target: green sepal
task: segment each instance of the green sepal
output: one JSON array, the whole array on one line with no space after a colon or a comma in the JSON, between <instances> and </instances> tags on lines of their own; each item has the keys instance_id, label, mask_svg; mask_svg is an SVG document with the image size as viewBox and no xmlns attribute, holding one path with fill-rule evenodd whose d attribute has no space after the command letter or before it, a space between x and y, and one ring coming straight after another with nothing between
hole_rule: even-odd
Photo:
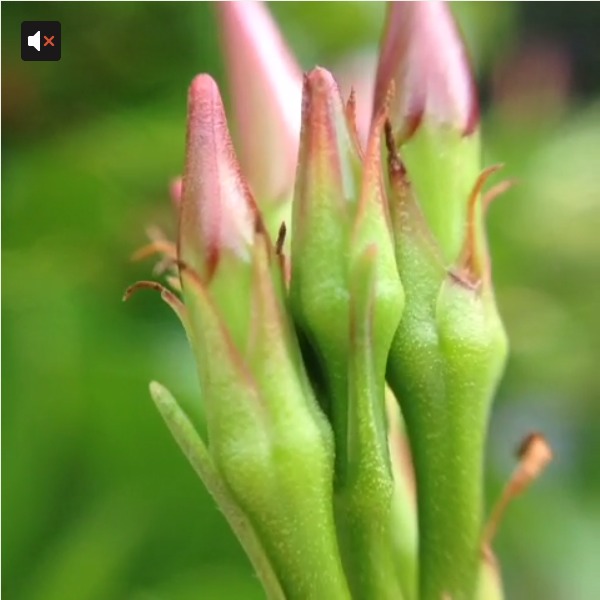
<instances>
[{"instance_id":1,"label":"green sepal","mask_svg":"<svg viewBox=\"0 0 600 600\"><path fill-rule=\"evenodd\" d=\"M248 335L251 325L252 318L248 306L252 293L252 266L249 259L243 260L229 253L222 252L216 271L209 282L205 282L205 286L210 288L210 296L214 304L218 307L221 318L227 325L227 331L233 345L237 348L245 348L248 342ZM186 295L186 304L189 302ZM250 247L247 252L252 252Z\"/></svg>"},{"instance_id":2,"label":"green sepal","mask_svg":"<svg viewBox=\"0 0 600 600\"><path fill-rule=\"evenodd\" d=\"M352 262L349 275L350 307L350 351L348 359L348 462L344 480L337 485L335 505L340 545L353 596L357 600L402 598L402 589L395 558L393 536L393 506L394 484L388 449L384 381L386 348L382 354L376 350L375 337L378 332L375 327L379 305L376 295L378 256L377 246L371 245Z\"/></svg>"},{"instance_id":3,"label":"green sepal","mask_svg":"<svg viewBox=\"0 0 600 600\"><path fill-rule=\"evenodd\" d=\"M261 582L269 600L286 600L277 576L252 525L231 494L215 466L207 448L188 417L168 390L157 382L151 382L150 387L150 394L157 408L182 451L223 513L250 560Z\"/></svg>"},{"instance_id":4,"label":"green sepal","mask_svg":"<svg viewBox=\"0 0 600 600\"><path fill-rule=\"evenodd\" d=\"M296 403L299 410L307 409L312 419L321 427L325 444L331 445L331 430L322 412L316 402L304 365L294 326L290 318L287 295L281 264L277 261L266 235L260 232L256 237L253 252L253 267L252 294L249 302L251 318L250 330L244 358L255 378L268 408L269 413L274 419L282 411ZM278 398L282 392L286 395L285 403ZM333 448L329 449L333 456Z\"/></svg>"},{"instance_id":5,"label":"green sepal","mask_svg":"<svg viewBox=\"0 0 600 600\"><path fill-rule=\"evenodd\" d=\"M457 259L463 242L467 208L467 199L480 170L481 158L480 140L478 130L465 136L459 129L434 122L424 121L406 143L401 148L403 160L410 175L414 190L421 203L428 225L438 245L445 264L453 264Z\"/></svg>"},{"instance_id":6,"label":"green sepal","mask_svg":"<svg viewBox=\"0 0 600 600\"><path fill-rule=\"evenodd\" d=\"M409 443L404 424L397 401L388 387L386 393L386 399L388 430L388 440L392 469L394 476L394 492L392 504L392 516L393 552L405 600L417 600L418 568L418 556L417 507L415 489L414 472L409 447Z\"/></svg>"},{"instance_id":7,"label":"green sepal","mask_svg":"<svg viewBox=\"0 0 600 600\"><path fill-rule=\"evenodd\" d=\"M240 499L253 517L280 572L289 598L348 597L347 585L339 556L333 514L333 441L331 429L318 406L304 370L298 345L291 323L284 309L284 288L279 266L273 259L265 236L257 235L253 253L254 270L252 307L253 321L246 358L258 385L265 410L268 431L266 435L269 452L261 474L240 473L240 478L247 480L239 485L245 496Z\"/></svg>"},{"instance_id":8,"label":"green sepal","mask_svg":"<svg viewBox=\"0 0 600 600\"><path fill-rule=\"evenodd\" d=\"M384 382L385 365L393 337L401 318L404 305L404 290L398 271L391 227L392 226L384 184L381 160L381 140L385 115L384 111L375 121L371 129L364 158L360 195L355 216L350 243L348 284L352 294L357 296L366 294L360 304L370 307L369 314L351 316L351 327L353 319L369 319L372 330L370 338L376 381L381 382L378 392L384 413ZM373 277L372 290L368 284L367 277Z\"/></svg>"},{"instance_id":9,"label":"green sepal","mask_svg":"<svg viewBox=\"0 0 600 600\"><path fill-rule=\"evenodd\" d=\"M299 351L292 353L294 343L293 332L285 321L272 278L271 254L266 236L258 232L252 251L251 326L247 336L248 346L242 350L236 347L211 296L197 276L184 270L181 275L185 282L186 300L206 407L210 453L230 492L250 520L279 578L286 598L320 598L324 593L329 597L347 599L347 585L339 557L332 506L333 448L331 432L313 397L305 376L300 372Z\"/></svg>"},{"instance_id":10,"label":"green sepal","mask_svg":"<svg viewBox=\"0 0 600 600\"><path fill-rule=\"evenodd\" d=\"M317 67L304 78L302 128L292 221L290 303L295 322L314 350L321 369L325 376L328 399L321 404L328 407L336 441L336 480L342 476L346 461L347 397L347 360L348 350L349 296L347 286L348 248L358 196L358 186L362 164L360 154L348 127L346 115L337 84L330 73Z\"/></svg>"},{"instance_id":11,"label":"green sepal","mask_svg":"<svg viewBox=\"0 0 600 600\"><path fill-rule=\"evenodd\" d=\"M193 346L199 373L207 418L208 438L211 454L220 469L233 462L239 464L239 469L244 468L244 464L251 465L254 459L258 464L262 463L261 456L267 452L264 437L266 425L264 412L256 384L233 341L223 319L209 293L197 275L183 268L181 275ZM245 449L252 449L252 454L244 457Z\"/></svg>"}]
</instances>

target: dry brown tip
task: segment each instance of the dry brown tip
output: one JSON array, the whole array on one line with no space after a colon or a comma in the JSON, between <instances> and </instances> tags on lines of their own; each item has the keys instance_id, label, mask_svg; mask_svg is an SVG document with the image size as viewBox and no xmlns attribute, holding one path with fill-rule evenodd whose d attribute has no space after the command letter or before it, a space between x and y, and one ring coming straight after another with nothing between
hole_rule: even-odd
<instances>
[{"instance_id":1,"label":"dry brown tip","mask_svg":"<svg viewBox=\"0 0 600 600\"><path fill-rule=\"evenodd\" d=\"M279 228L278 235L276 241L275 250L277 255L282 255L283 247L285 242L287 230L286 225L283 220Z\"/></svg>"},{"instance_id":2,"label":"dry brown tip","mask_svg":"<svg viewBox=\"0 0 600 600\"><path fill-rule=\"evenodd\" d=\"M529 485L539 477L551 461L553 457L553 453L549 444L541 433L534 432L527 435L520 444L517 452L519 461L494 508L486 526L483 538L483 548L490 546L508 505L519 495L524 492Z\"/></svg>"},{"instance_id":3,"label":"dry brown tip","mask_svg":"<svg viewBox=\"0 0 600 600\"><path fill-rule=\"evenodd\" d=\"M388 152L388 163L390 172L390 176L395 177L393 176L404 178L406 175L406 170L404 165L399 156L394 137L392 125L390 120L387 117L384 124L384 133L386 148Z\"/></svg>"},{"instance_id":4,"label":"dry brown tip","mask_svg":"<svg viewBox=\"0 0 600 600\"><path fill-rule=\"evenodd\" d=\"M388 153L389 157L397 160L397 152L393 132L391 121L390 122L389 118L385 120L384 127L384 131L386 146Z\"/></svg>"},{"instance_id":5,"label":"dry brown tip","mask_svg":"<svg viewBox=\"0 0 600 600\"><path fill-rule=\"evenodd\" d=\"M349 97L345 105L345 115L349 133L355 148L362 161L364 158L364 151L361 143L357 125L356 108L356 93L354 88L352 86Z\"/></svg>"},{"instance_id":6,"label":"dry brown tip","mask_svg":"<svg viewBox=\"0 0 600 600\"><path fill-rule=\"evenodd\" d=\"M526 436L519 446L518 451L519 463L517 471L513 477L513 490L515 495L521 492L536 479L540 476L543 471L553 459L553 453L549 444L542 434L534 432Z\"/></svg>"},{"instance_id":7,"label":"dry brown tip","mask_svg":"<svg viewBox=\"0 0 600 600\"><path fill-rule=\"evenodd\" d=\"M143 289L147 289L159 292L164 299L174 303L180 304L182 302L173 293L160 283L153 281L142 280L135 283L128 287L125 292L122 299L125 302L129 300L134 294Z\"/></svg>"},{"instance_id":8,"label":"dry brown tip","mask_svg":"<svg viewBox=\"0 0 600 600\"><path fill-rule=\"evenodd\" d=\"M494 200L517 184L519 182L515 179L510 179L501 182L495 185L491 188L483 195L482 200L482 204L485 211Z\"/></svg>"},{"instance_id":9,"label":"dry brown tip","mask_svg":"<svg viewBox=\"0 0 600 600\"><path fill-rule=\"evenodd\" d=\"M139 261L154 255L157 254L162 254L170 258L174 258L176 255L176 247L174 243L164 240L156 239L150 243L145 245L134 252L131 257L131 261Z\"/></svg>"},{"instance_id":10,"label":"dry brown tip","mask_svg":"<svg viewBox=\"0 0 600 600\"><path fill-rule=\"evenodd\" d=\"M349 96L347 101L346 106L347 113L352 115L354 117L356 113L356 92L354 88L355 87L351 87Z\"/></svg>"},{"instance_id":11,"label":"dry brown tip","mask_svg":"<svg viewBox=\"0 0 600 600\"><path fill-rule=\"evenodd\" d=\"M484 248L478 248L479 242L477 234L477 205L480 198L483 187L491 175L502 169L504 165L500 164L496 164L485 168L479 175L473 187L468 200L466 232L462 255L460 262L460 277L473 288L478 288L482 280L489 278L489 262L485 256L483 256Z\"/></svg>"}]
</instances>

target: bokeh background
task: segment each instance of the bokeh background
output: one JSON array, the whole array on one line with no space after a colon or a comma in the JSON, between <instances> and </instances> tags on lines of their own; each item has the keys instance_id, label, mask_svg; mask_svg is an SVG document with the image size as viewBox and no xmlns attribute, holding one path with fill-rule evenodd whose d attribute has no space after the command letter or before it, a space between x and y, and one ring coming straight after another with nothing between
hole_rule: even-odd
<instances>
[{"instance_id":1,"label":"bokeh background","mask_svg":"<svg viewBox=\"0 0 600 600\"><path fill-rule=\"evenodd\" d=\"M191 406L196 398L197 382L184 336L172 314L154 294L141 294L125 306L120 298L128 283L150 276L151 263L132 264L128 256L145 241L145 227L154 224L174 232L167 185L182 167L187 84L197 72L209 71L226 87L212 6L204 3L2 3L2 343L3 591L8 600L217 599L262 598L260 587L233 535L174 443L147 395L150 379L162 381ZM586 600L600 599L600 241L600 7L595 3L453 3L476 66L483 102L486 163L504 161L507 175L521 182L491 207L489 222L498 299L512 342L511 360L494 409L488 459L490 501L496 497L514 465L514 449L525 432L543 430L556 450L556 460L541 480L511 506L497 540L509 599ZM316 63L335 69L376 45L384 11L380 3L282 3L271 8L305 69ZM64 38L61 62L21 62L19 44L21 20L61 20Z\"/></svg>"}]
</instances>

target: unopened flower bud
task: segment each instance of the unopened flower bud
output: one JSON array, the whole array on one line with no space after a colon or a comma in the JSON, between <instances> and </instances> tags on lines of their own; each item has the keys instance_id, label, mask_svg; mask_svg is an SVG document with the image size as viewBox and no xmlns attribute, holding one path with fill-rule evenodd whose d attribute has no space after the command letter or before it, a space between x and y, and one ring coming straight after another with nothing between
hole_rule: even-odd
<instances>
[{"instance_id":1,"label":"unopened flower bud","mask_svg":"<svg viewBox=\"0 0 600 600\"><path fill-rule=\"evenodd\" d=\"M439 245L445 262L452 263L457 257L462 239L466 205L465 200L478 174L480 157L478 128L479 114L474 84L464 46L447 4L438 1L428 2L388 2L387 21L381 44L375 91L374 115L384 101L392 85L394 92L390 114L395 141L401 148L404 161L432 232Z\"/></svg>"},{"instance_id":2,"label":"unopened flower bud","mask_svg":"<svg viewBox=\"0 0 600 600\"><path fill-rule=\"evenodd\" d=\"M236 141L242 167L261 209L266 212L265 218L269 220L271 212L282 202L289 204L293 190L300 125L300 107L302 83L301 72L264 4L260 2L226 2L217 4L217 8L226 60L226 68L229 78L237 132Z\"/></svg>"},{"instance_id":3,"label":"unopened flower bud","mask_svg":"<svg viewBox=\"0 0 600 600\"><path fill-rule=\"evenodd\" d=\"M447 5L441 1L428 2L389 2L388 15L381 48L376 82L374 111L378 111L385 102L391 81L395 84L395 96L390 110L397 138L402 142L409 138L419 126L428 122L455 129L463 135L470 135L477 128L479 113L473 80L463 44Z\"/></svg>"},{"instance_id":4,"label":"unopened flower bud","mask_svg":"<svg viewBox=\"0 0 600 600\"><path fill-rule=\"evenodd\" d=\"M185 170L183 178L179 228L179 259L195 269L203 279L210 280L222 258L234 257L241 261L249 262L257 210L253 199L243 178L233 150L222 102L216 83L209 75L199 75L193 82L189 90L187 144Z\"/></svg>"},{"instance_id":5,"label":"unopened flower bud","mask_svg":"<svg viewBox=\"0 0 600 600\"><path fill-rule=\"evenodd\" d=\"M177 264L184 303L159 284L144 281L133 288L150 287L157 288L182 319L196 359L206 417L208 438L206 446L176 402L155 385L151 390L164 418L230 520L263 577L270 579L269 589L279 586L290 599L350 598L339 553L333 510L334 452L331 428L317 403L305 370L294 328L286 309L286 288L282 269L246 181L240 171L229 135L224 110L216 84L209 76L199 75L190 87L187 149L181 201Z\"/></svg>"},{"instance_id":6,"label":"unopened flower bud","mask_svg":"<svg viewBox=\"0 0 600 600\"><path fill-rule=\"evenodd\" d=\"M396 574L392 533L394 484L391 471L385 423L384 380L387 356L393 333L400 319L403 303L403 292L396 268L385 192L382 181L380 140L383 117L372 131L365 154L358 144L352 103L344 108L337 85L330 73L323 69L315 69L306 76L304 88L302 130L293 220L290 294L294 314L319 359L326 381L326 395L336 443L336 474L335 485L338 534L352 593L357 597L388 598L401 596L401 587Z\"/></svg>"},{"instance_id":7,"label":"unopened flower bud","mask_svg":"<svg viewBox=\"0 0 600 600\"><path fill-rule=\"evenodd\" d=\"M388 361L388 381L400 403L410 439L417 484L420 539L420 599L433 600L447 596L453 598L470 598L474 594L477 578L481 537L484 445L491 401L503 369L506 353L506 337L494 300L489 278L485 241L474 234L474 224L464 223L463 253L456 266L448 269L444 265L441 251L425 220L404 166L395 151L392 140L388 139L390 155L391 207L395 238L398 269L406 291L405 311L393 342ZM475 219L475 213L471 201L468 218ZM475 186L474 195L479 198L480 186Z\"/></svg>"}]
</instances>

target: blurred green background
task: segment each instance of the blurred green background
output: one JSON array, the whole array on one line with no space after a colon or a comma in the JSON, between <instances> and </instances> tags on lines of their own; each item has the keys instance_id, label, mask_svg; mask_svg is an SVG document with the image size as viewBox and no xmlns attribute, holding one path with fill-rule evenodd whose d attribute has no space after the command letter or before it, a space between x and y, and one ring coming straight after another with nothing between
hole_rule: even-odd
<instances>
[{"instance_id":1,"label":"blurred green background","mask_svg":"<svg viewBox=\"0 0 600 600\"><path fill-rule=\"evenodd\" d=\"M180 172L184 147L186 88L194 74L207 70L226 88L214 16L209 3L2 3L2 343L3 591L8 600L199 599L262 598L260 587L234 537L169 435L148 396L147 383L156 378L192 405L198 385L184 335L170 311L152 294L141 294L125 306L120 298L128 283L151 276L151 263L131 264L128 256L145 241L145 228L153 224L174 232L167 190L169 180ZM600 407L600 156L600 51L596 41L600 12L597 3L457 3L453 6L465 33L482 88L486 163L504 161L507 175L520 183L491 207L489 218L497 294L512 342L511 360L494 409L488 460L490 502L497 495L514 465L514 448L526 431L543 430L556 450L556 460L541 480L511 506L496 543L503 567L508 599L583 600L600 598ZM317 62L334 70L349 55L376 45L384 11L380 3L283 3L271 7L305 69ZM61 62L21 62L19 42L21 20L61 20L63 41Z\"/></svg>"}]
</instances>

